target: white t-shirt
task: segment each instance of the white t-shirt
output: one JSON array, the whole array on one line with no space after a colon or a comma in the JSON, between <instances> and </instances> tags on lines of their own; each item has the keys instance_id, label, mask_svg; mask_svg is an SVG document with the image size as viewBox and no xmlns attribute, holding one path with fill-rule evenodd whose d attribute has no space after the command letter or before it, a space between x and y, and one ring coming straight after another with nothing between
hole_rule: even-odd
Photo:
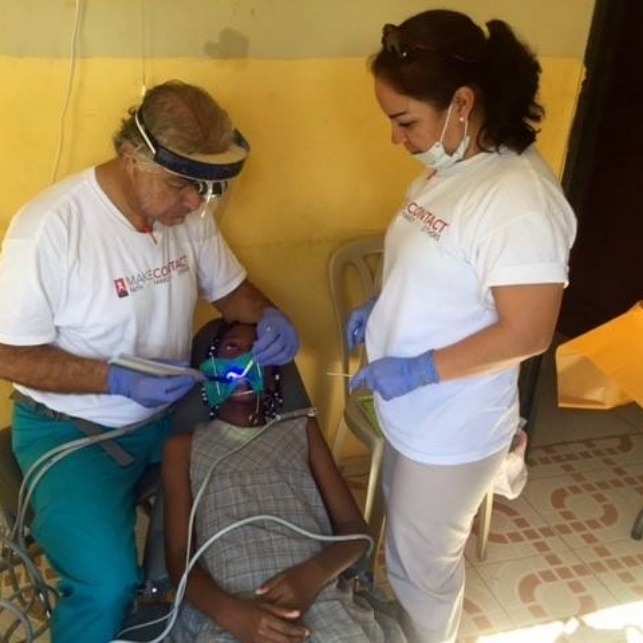
<instances>
[{"instance_id":1,"label":"white t-shirt","mask_svg":"<svg viewBox=\"0 0 643 643\"><path fill-rule=\"evenodd\" d=\"M541 283L567 283L567 263L576 228L575 217L554 175L533 146L520 155L504 150L500 153L482 153L427 178L426 172L410 186L404 205L386 231L382 290L368 322L365 340L370 361L386 356L413 356L454 343L498 321L491 290L492 286ZM517 366L499 372L420 387L408 394L386 402L376 394L375 407L388 439L397 450L415 461L437 464L459 464L483 459L507 445L518 425Z\"/></svg>"},{"instance_id":2,"label":"white t-shirt","mask_svg":"<svg viewBox=\"0 0 643 643\"><path fill-rule=\"evenodd\" d=\"M29 203L14 217L4 240L0 263L0 343L21 346L51 344L75 355L105 360L123 353L149 358L189 359L194 308L198 296L214 301L228 294L243 282L246 274L221 235L215 229L211 217L192 212L181 225L167 227L155 222L152 233L142 233L136 230L101 190L92 168L69 178L45 191ZM57 411L84 418L108 426L120 426L146 419L158 410L146 408L122 396L82 394L77 395L46 392L16 385L23 393Z\"/></svg>"}]
</instances>

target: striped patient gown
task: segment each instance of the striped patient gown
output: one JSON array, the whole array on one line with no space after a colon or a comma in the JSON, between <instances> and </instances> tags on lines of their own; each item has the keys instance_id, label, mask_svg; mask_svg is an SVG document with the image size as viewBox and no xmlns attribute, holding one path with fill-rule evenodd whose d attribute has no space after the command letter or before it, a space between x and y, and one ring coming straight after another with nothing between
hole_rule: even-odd
<instances>
[{"instance_id":1,"label":"striped patient gown","mask_svg":"<svg viewBox=\"0 0 643 643\"><path fill-rule=\"evenodd\" d=\"M217 420L198 428L194 433L191 460L192 493L194 498L213 462L217 461L196 513L196 547L201 546L206 539L240 519L261 514L273 514L313 533L332 534L330 522L308 465L307 417L275 422L266 429L239 428ZM214 542L204 553L200 562L223 589L234 595L252 597L259 586L274 575L311 557L326 545L273 522L262 520L233 530ZM301 620L312 632L310 640L315 643L385 642L402 640L393 634L384 635L378 622L381 618L388 624L386 617L376 616L370 606L356 602L351 594L332 583L323 590ZM178 643L226 642L237 640L185 602L169 640Z\"/></svg>"}]
</instances>

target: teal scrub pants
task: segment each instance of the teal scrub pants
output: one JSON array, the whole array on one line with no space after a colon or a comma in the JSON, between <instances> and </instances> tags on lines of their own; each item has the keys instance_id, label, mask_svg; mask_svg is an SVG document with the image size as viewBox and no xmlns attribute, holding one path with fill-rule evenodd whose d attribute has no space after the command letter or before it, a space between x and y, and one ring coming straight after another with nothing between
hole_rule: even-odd
<instances>
[{"instance_id":1,"label":"teal scrub pants","mask_svg":"<svg viewBox=\"0 0 643 643\"><path fill-rule=\"evenodd\" d=\"M134 462L122 467L101 447L92 445L74 452L57 463L41 478L30 501L35 517L30 526L34 536L61 577L58 586L60 597L52 617L51 630L53 643L105 643L116 638L137 590L143 581L138 561L135 534L136 510L135 485L147 466L160 461L164 442L169 432L169 420L166 416L142 426L129 435L116 439L117 443L134 457ZM24 474L33 462L52 448L84 436L71 421L44 417L23 404L14 403L12 432L14 453Z\"/></svg>"}]
</instances>

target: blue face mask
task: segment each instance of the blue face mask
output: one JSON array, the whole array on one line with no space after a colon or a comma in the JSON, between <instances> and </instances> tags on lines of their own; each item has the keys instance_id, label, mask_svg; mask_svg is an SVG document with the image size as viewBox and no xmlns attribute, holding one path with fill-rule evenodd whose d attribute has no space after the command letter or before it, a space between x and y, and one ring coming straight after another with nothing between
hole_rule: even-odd
<instances>
[{"instance_id":1,"label":"blue face mask","mask_svg":"<svg viewBox=\"0 0 643 643\"><path fill-rule=\"evenodd\" d=\"M248 352L235 358L230 359L211 357L202 362L199 369L207 378L203 385L209 407L219 406L229 398L243 381L248 382L254 394L261 394L264 390L264 384L262 371L258 364L254 363L252 353Z\"/></svg>"}]
</instances>

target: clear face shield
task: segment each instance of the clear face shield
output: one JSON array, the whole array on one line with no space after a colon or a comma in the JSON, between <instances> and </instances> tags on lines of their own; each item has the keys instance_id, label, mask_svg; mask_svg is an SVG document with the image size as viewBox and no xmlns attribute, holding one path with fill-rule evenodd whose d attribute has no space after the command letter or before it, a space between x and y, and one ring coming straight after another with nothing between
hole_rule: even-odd
<instances>
[{"instance_id":1,"label":"clear face shield","mask_svg":"<svg viewBox=\"0 0 643 643\"><path fill-rule=\"evenodd\" d=\"M170 172L192 182L194 188L201 197L202 203L198 211L202 218L208 212L214 213L218 204L228 187L229 182L240 173L250 150L249 143L238 130L234 131L233 142L226 151L219 153L197 153L190 155L181 154L169 149L158 142L145 126L139 109L134 114L134 121L146 145L153 155L153 161Z\"/></svg>"}]
</instances>

